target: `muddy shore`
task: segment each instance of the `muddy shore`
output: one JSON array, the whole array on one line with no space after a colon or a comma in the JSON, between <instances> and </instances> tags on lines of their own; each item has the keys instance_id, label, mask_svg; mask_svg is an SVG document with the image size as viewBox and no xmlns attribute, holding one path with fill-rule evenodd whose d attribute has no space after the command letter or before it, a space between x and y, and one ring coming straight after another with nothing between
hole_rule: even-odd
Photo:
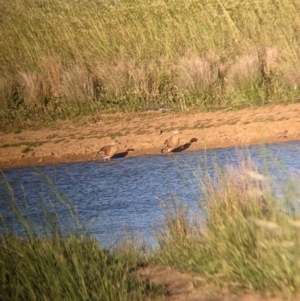
<instances>
[{"instance_id":1,"label":"muddy shore","mask_svg":"<svg viewBox=\"0 0 300 301\"><path fill-rule=\"evenodd\" d=\"M98 160L94 155L102 146L107 144L116 138L121 142L116 157L150 155L160 155L160 150L165 139L169 137L173 129L180 129L183 133L181 137L181 144L182 148L177 151L190 151L230 147L247 146L256 144L277 143L300 140L300 104L291 104L286 106L280 105L226 112L222 111L204 113L200 112L185 112L175 113L171 112L151 111L140 113L129 113L101 114L83 119L76 123L67 121L55 123L50 127L37 130L23 129L8 133L0 132L0 169L4 170L13 168L29 166L53 165L63 163Z\"/></svg>"}]
</instances>

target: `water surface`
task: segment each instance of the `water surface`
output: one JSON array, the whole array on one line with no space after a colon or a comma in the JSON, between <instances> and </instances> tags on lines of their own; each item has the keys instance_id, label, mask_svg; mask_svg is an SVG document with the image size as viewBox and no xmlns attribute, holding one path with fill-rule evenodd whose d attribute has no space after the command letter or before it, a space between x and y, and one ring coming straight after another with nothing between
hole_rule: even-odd
<instances>
[{"instance_id":1,"label":"water surface","mask_svg":"<svg viewBox=\"0 0 300 301\"><path fill-rule=\"evenodd\" d=\"M253 146L246 149L238 148L231 148L178 153L174 156L158 155L122 158L113 159L110 163L96 162L84 162L34 168L22 168L3 171L11 186L15 197L22 209L34 223L42 227L44 219L41 209L41 200L50 211L56 209L61 220L68 219L68 211L56 201L57 193L70 199L79 217L88 227L91 234L99 239L101 246L110 247L126 233L132 233L136 236L144 237L147 242L153 243L152 233L154 226L160 225L163 219L163 206L167 205L172 206L172 200L176 199L184 202L189 208L191 213L200 216L204 214L201 208L205 201L199 184L207 172L214 177L216 161L219 166L224 167L229 164L237 166L241 158L250 156L263 172L266 165L275 183L285 183L287 172L297 177L300 165L300 142L291 142L264 146ZM8 209L7 203L3 202L10 197L2 186L0 193L1 201L0 206L3 215ZM55 186L50 185L46 177L52 181Z\"/></svg>"}]
</instances>

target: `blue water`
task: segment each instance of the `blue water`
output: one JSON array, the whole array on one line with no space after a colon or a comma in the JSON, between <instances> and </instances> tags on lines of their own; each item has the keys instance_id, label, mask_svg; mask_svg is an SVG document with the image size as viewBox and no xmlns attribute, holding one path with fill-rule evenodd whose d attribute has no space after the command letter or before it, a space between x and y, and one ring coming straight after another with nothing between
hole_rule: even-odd
<instances>
[{"instance_id":1,"label":"blue water","mask_svg":"<svg viewBox=\"0 0 300 301\"><path fill-rule=\"evenodd\" d=\"M123 237L125 233L132 234L137 237L142 237L150 244L154 243L153 236L153 229L161 224L164 216L163 211L164 206L172 206L174 199L185 203L192 214L200 216L204 214L202 208L205 202L199 181L204 178L206 171L213 177L215 173L215 166L238 165L242 157L250 157L264 174L266 165L274 183L281 183L283 187L288 174L299 178L300 160L300 142L293 142L263 146L254 146L243 149L231 148L202 151L178 153L174 156L156 155L112 159L111 163L95 162L83 162L40 167L36 169L30 168L13 169L4 171L4 175L11 186L11 192L7 191L6 185L0 180L0 208L1 216L7 216L9 210L8 201L13 193L23 214L28 216L37 227L42 229L46 222L46 218L42 211L43 206L47 208L49 212L55 212L63 223L70 219L70 211L58 201L65 198L70 200L79 219L84 222L91 234L99 239L100 245L104 247L111 247ZM16 231L20 230L20 225L16 223Z\"/></svg>"}]
</instances>

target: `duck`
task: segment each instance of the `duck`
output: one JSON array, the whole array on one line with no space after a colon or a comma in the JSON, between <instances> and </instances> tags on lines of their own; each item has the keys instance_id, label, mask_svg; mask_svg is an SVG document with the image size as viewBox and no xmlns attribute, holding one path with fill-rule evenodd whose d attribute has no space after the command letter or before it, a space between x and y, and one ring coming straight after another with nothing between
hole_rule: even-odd
<instances>
[{"instance_id":1,"label":"duck","mask_svg":"<svg viewBox=\"0 0 300 301\"><path fill-rule=\"evenodd\" d=\"M96 154L95 156L99 156L104 159L102 160L104 161L110 161L111 157L113 157L115 154L118 148L118 146L116 145L122 144L117 140L114 141L108 145L103 146Z\"/></svg>"},{"instance_id":2,"label":"duck","mask_svg":"<svg viewBox=\"0 0 300 301\"><path fill-rule=\"evenodd\" d=\"M178 147L180 143L179 134L183 133L182 132L178 130L174 130L171 136L167 139L165 141L163 145L163 148L161 149L161 153L168 153L168 155L169 155L173 154L172 150Z\"/></svg>"}]
</instances>

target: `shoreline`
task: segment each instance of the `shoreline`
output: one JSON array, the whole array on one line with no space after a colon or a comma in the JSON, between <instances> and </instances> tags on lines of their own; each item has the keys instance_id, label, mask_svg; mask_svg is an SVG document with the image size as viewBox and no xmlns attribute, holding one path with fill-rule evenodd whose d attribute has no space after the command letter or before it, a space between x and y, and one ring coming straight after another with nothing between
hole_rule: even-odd
<instances>
[{"instance_id":1,"label":"shoreline","mask_svg":"<svg viewBox=\"0 0 300 301\"><path fill-rule=\"evenodd\" d=\"M259 108L225 112L221 111L204 113L198 112L163 113L155 111L139 113L128 113L100 114L96 116L97 122L91 122L89 117L82 121L83 125L76 125L69 121L57 122L50 128L35 130L25 129L17 133L0 133L0 170L6 170L25 167L34 167L86 161L99 161L95 154L100 148L117 138L121 143L115 157L127 157L151 155L161 155L160 150L164 142L174 129L180 129L183 133L180 137L184 152L188 152L233 147L249 147L254 145L280 143L296 141L300 141L300 104L282 105L259 107ZM196 138L198 142L188 143ZM131 148L134 151L126 151Z\"/></svg>"},{"instance_id":2,"label":"shoreline","mask_svg":"<svg viewBox=\"0 0 300 301\"><path fill-rule=\"evenodd\" d=\"M95 158L94 153L90 154L77 154L69 155L58 157L53 156L37 157L30 157L22 159L15 159L7 161L0 161L0 171L5 171L14 169L31 167L32 168L44 166L48 165L50 166L54 166L62 164L69 164L81 162L102 162L102 160ZM196 148L184 150L183 152L188 152L205 151L217 149L236 148L245 148L253 146L261 145L263 146L272 144L294 142L300 141L300 139L288 139L290 138L280 139L281 138L263 143L256 142L249 144L241 144L237 145L232 143L227 143L221 146L217 145L207 148ZM125 155L122 154L125 152L117 152L115 156L111 160L116 160L119 158L125 157L150 156L167 156L167 154L161 154L159 149L147 149L143 150L129 152ZM182 151L177 151L173 153L176 154Z\"/></svg>"}]
</instances>

